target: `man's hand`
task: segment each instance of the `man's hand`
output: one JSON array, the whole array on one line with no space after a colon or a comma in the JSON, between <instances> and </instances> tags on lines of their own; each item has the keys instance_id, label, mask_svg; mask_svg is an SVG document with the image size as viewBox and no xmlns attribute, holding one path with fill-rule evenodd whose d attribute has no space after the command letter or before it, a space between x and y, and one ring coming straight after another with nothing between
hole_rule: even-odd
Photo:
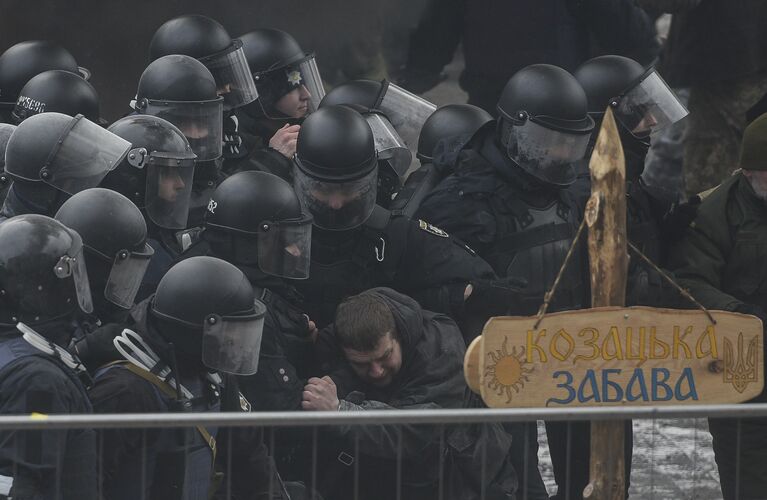
<instances>
[{"instance_id":1,"label":"man's hand","mask_svg":"<svg viewBox=\"0 0 767 500\"><path fill-rule=\"evenodd\" d=\"M286 124L276 132L269 142L269 146L277 151L290 160L295 155L298 134L300 129L300 125L290 125Z\"/></svg>"},{"instance_id":2,"label":"man's hand","mask_svg":"<svg viewBox=\"0 0 767 500\"><path fill-rule=\"evenodd\" d=\"M319 333L319 331L315 323L310 319L308 315L304 314L303 316L305 317L307 322L307 326L311 340L316 343Z\"/></svg>"},{"instance_id":3,"label":"man's hand","mask_svg":"<svg viewBox=\"0 0 767 500\"><path fill-rule=\"evenodd\" d=\"M309 379L303 393L302 409L313 411L338 411L339 405L336 386L329 376L325 376L321 378L313 377Z\"/></svg>"}]
</instances>

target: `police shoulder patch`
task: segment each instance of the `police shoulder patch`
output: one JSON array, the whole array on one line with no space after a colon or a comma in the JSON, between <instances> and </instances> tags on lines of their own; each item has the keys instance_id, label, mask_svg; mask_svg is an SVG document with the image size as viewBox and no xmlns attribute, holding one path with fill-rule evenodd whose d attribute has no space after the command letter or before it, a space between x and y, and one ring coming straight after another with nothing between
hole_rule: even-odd
<instances>
[{"instance_id":1,"label":"police shoulder patch","mask_svg":"<svg viewBox=\"0 0 767 500\"><path fill-rule=\"evenodd\" d=\"M420 229L422 230L440 237L447 238L449 237L448 233L441 229L429 223L419 219L418 221Z\"/></svg>"}]
</instances>

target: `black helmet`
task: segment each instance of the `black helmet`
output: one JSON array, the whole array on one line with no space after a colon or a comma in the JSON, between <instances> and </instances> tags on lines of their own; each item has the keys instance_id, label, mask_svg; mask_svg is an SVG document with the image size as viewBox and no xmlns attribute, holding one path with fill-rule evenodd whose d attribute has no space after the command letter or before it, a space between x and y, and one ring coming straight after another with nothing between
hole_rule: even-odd
<instances>
[{"instance_id":1,"label":"black helmet","mask_svg":"<svg viewBox=\"0 0 767 500\"><path fill-rule=\"evenodd\" d=\"M178 128L167 121L155 116L147 115L132 115L121 119L110 126L108 130L132 144L132 148L124 161L104 179L100 186L118 192L127 197L139 207L145 209L150 219L158 226L173 229L181 229L186 227L196 157L185 137Z\"/></svg>"},{"instance_id":2,"label":"black helmet","mask_svg":"<svg viewBox=\"0 0 767 500\"><path fill-rule=\"evenodd\" d=\"M493 121L493 117L483 109L469 104L449 104L438 109L425 122L421 130L418 143L417 157L423 162L432 162L434 148L440 140L462 136L468 141L483 125Z\"/></svg>"},{"instance_id":3,"label":"black helmet","mask_svg":"<svg viewBox=\"0 0 767 500\"><path fill-rule=\"evenodd\" d=\"M585 91L588 98L589 112L598 118L602 116L608 106L612 108L616 118L626 130L637 138L646 139L653 130L658 130L685 117L688 112L653 68L647 71L638 62L626 57L615 55L598 56L585 62L573 73Z\"/></svg>"},{"instance_id":4,"label":"black helmet","mask_svg":"<svg viewBox=\"0 0 767 500\"><path fill-rule=\"evenodd\" d=\"M73 117L53 112L34 115L23 121L17 128L9 140L6 151L6 172L14 181L40 183L44 183L70 195L86 189L98 186L102 179L121 162L131 148L129 143L80 115Z\"/></svg>"},{"instance_id":5,"label":"black helmet","mask_svg":"<svg viewBox=\"0 0 767 500\"><path fill-rule=\"evenodd\" d=\"M216 92L216 83L210 72L202 63L191 57L183 55L168 55L154 61L143 72L139 82L134 107L139 113L157 116L170 122L179 128L186 136L193 150L200 161L214 160L222 156L223 118L223 100Z\"/></svg>"},{"instance_id":6,"label":"black helmet","mask_svg":"<svg viewBox=\"0 0 767 500\"><path fill-rule=\"evenodd\" d=\"M14 125L4 123L0 123L0 170L2 170L2 176L5 177L5 171L4 173L5 163L5 154L8 142L11 136L17 127Z\"/></svg>"},{"instance_id":7,"label":"black helmet","mask_svg":"<svg viewBox=\"0 0 767 500\"><path fill-rule=\"evenodd\" d=\"M14 121L18 124L30 116L44 112L56 112L72 116L81 114L95 123L101 123L99 107L99 99L96 91L90 83L77 75L64 70L50 70L37 75L27 82L20 92L16 105L12 114Z\"/></svg>"},{"instance_id":8,"label":"black helmet","mask_svg":"<svg viewBox=\"0 0 767 500\"><path fill-rule=\"evenodd\" d=\"M498 103L500 141L511 159L529 174L547 183L563 186L574 182L575 174L572 163L584 157L594 125L593 119L588 115L587 100L584 90L573 76L562 68L546 64L537 64L523 68L510 78L503 90Z\"/></svg>"},{"instance_id":9,"label":"black helmet","mask_svg":"<svg viewBox=\"0 0 767 500\"><path fill-rule=\"evenodd\" d=\"M345 230L361 225L370 215L375 205L377 178L377 158L373 134L366 120L357 112L345 106L327 106L308 116L299 132L294 160L295 166L294 180L296 192L314 217L315 225L323 229L336 230Z\"/></svg>"},{"instance_id":10,"label":"black helmet","mask_svg":"<svg viewBox=\"0 0 767 500\"><path fill-rule=\"evenodd\" d=\"M109 189L94 188L85 190L73 196L63 204L54 218L82 236L91 287L95 292L97 305L100 299L105 299L118 306L127 309L131 308L135 297L154 250L146 243L147 235L147 227L140 210L126 197Z\"/></svg>"},{"instance_id":11,"label":"black helmet","mask_svg":"<svg viewBox=\"0 0 767 500\"><path fill-rule=\"evenodd\" d=\"M74 73L78 73L87 78L89 74L85 69L79 68L72 54L64 48L54 42L45 40L32 40L18 43L12 46L0 55L0 108L5 108L9 112L13 109L23 86L34 76L47 70L62 70Z\"/></svg>"},{"instance_id":12,"label":"black helmet","mask_svg":"<svg viewBox=\"0 0 767 500\"><path fill-rule=\"evenodd\" d=\"M238 265L257 265L264 273L288 278L303 279L308 277L309 269L312 217L302 212L298 197L289 183L272 174L256 171L247 171L232 175L220 184L212 195L205 218L205 231L203 235L217 256Z\"/></svg>"},{"instance_id":13,"label":"black helmet","mask_svg":"<svg viewBox=\"0 0 767 500\"><path fill-rule=\"evenodd\" d=\"M256 300L254 291L247 277L235 266L220 259L204 256L196 256L184 260L173 266L162 278L151 301L150 313L161 335L168 341L173 343L179 355L190 363L203 363L210 368L232 373L249 374L256 373L265 306Z\"/></svg>"},{"instance_id":14,"label":"black helmet","mask_svg":"<svg viewBox=\"0 0 767 500\"><path fill-rule=\"evenodd\" d=\"M174 54L186 55L200 60L210 71L215 79L219 93L224 97L224 104L227 109L241 106L255 100L258 95L242 49L242 41L232 39L220 23L208 17L200 15L183 15L167 21L157 29L150 43L150 60L153 61L163 56Z\"/></svg>"},{"instance_id":15,"label":"black helmet","mask_svg":"<svg viewBox=\"0 0 767 500\"><path fill-rule=\"evenodd\" d=\"M0 302L3 315L8 315L1 320L7 323L23 322L32 324L66 316L75 312L78 308L88 313L93 311L84 257L82 251L82 240L78 234L52 218L35 214L28 214L10 218L0 226Z\"/></svg>"},{"instance_id":16,"label":"black helmet","mask_svg":"<svg viewBox=\"0 0 767 500\"><path fill-rule=\"evenodd\" d=\"M399 135L412 151L416 150L419 135L425 121L437 109L434 104L386 80L379 81L365 80L353 80L342 84L331 90L321 102L320 107L333 105L350 104L380 111L387 117Z\"/></svg>"},{"instance_id":17,"label":"black helmet","mask_svg":"<svg viewBox=\"0 0 767 500\"><path fill-rule=\"evenodd\" d=\"M300 118L316 110L325 93L316 63L314 55L305 53L295 39L289 34L281 30L265 28L252 31L241 36L244 52L258 90L259 97L257 101L246 107L246 111L253 116L263 115L275 119ZM274 107L282 97L295 90L304 92L301 101L305 103L306 108L285 110Z\"/></svg>"}]
</instances>

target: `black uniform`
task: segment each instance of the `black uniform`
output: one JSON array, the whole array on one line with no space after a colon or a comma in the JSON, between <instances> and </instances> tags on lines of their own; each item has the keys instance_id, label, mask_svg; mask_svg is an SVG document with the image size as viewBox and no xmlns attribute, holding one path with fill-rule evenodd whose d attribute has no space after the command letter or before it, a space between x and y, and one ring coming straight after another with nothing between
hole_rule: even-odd
<instances>
[{"instance_id":1,"label":"black uniform","mask_svg":"<svg viewBox=\"0 0 767 500\"><path fill-rule=\"evenodd\" d=\"M460 153L455 173L442 182L423 202L418 214L443 226L469 244L490 264L499 276L518 276L528 279L528 286L515 301L506 304L508 315L534 315L543 301L543 296L554 281L577 231L581 209L569 192L548 186L521 171L496 145L493 127L486 127L479 132L468 148ZM580 309L588 304L588 282L584 267L585 259L584 247L579 245L549 307L549 311ZM519 447L515 448L514 464L517 471L528 470L527 490L531 498L543 498L545 490L537 470L537 436L534 425L510 426L512 431L527 448L523 456ZM557 454L556 443L566 444L559 437L566 434L566 426L549 426L558 437L550 440L553 460Z\"/></svg>"},{"instance_id":2,"label":"black uniform","mask_svg":"<svg viewBox=\"0 0 767 500\"><path fill-rule=\"evenodd\" d=\"M226 430L234 433L231 439L217 429L199 427L169 430L109 430L101 432L102 468L105 494L107 498L160 498L207 499L212 488L213 464L231 476L232 498L255 498L269 491L270 483L276 490L280 483L277 477L268 477L274 470L259 434L248 430ZM183 411L217 412L222 411L250 411L250 406L246 399L240 397L233 378L216 381L195 375L185 375L182 368L181 382L195 397L183 405L176 399L173 388L147 372L125 362L102 367L97 374L96 383L89 393L96 413L161 413ZM149 344L159 349L167 346L148 321L147 314L149 303L149 299L137 306L131 314L131 329L135 329ZM228 443L233 443L231 452L225 449ZM222 444L216 450L215 441Z\"/></svg>"},{"instance_id":3,"label":"black uniform","mask_svg":"<svg viewBox=\"0 0 767 500\"><path fill-rule=\"evenodd\" d=\"M425 221L412 219L376 206L370 218L360 227L345 231L323 231L315 226L312 238L312 256L309 279L296 282L304 300L303 308L320 328L333 321L336 306L346 297L376 286L390 286L417 299L425 307L459 317L462 313L464 288L473 281L494 279L493 271L473 250L444 231Z\"/></svg>"},{"instance_id":4,"label":"black uniform","mask_svg":"<svg viewBox=\"0 0 767 500\"><path fill-rule=\"evenodd\" d=\"M15 499L85 500L97 498L97 484L96 467L97 459L95 433L87 428L43 431L3 431L0 435L0 475L4 476L0 488L0 497L11 496ZM38 413L45 414L85 414L93 412L85 388L74 372L58 360L38 350L24 340L16 329L7 328L0 336L0 413L5 415ZM37 332L44 333L71 330L71 326L56 322L45 327L35 326ZM12 480L12 487L7 483Z\"/></svg>"},{"instance_id":5,"label":"black uniform","mask_svg":"<svg viewBox=\"0 0 767 500\"><path fill-rule=\"evenodd\" d=\"M269 142L278 129L287 123L294 125L293 121L281 121L271 120L265 117L253 118L245 111L241 109L236 112L239 123L239 134L242 141L239 147L240 153L235 157L227 157L224 162L224 171L227 176L240 171L255 170L271 173L280 177L287 181L292 183L292 163L290 159L269 146Z\"/></svg>"}]
</instances>

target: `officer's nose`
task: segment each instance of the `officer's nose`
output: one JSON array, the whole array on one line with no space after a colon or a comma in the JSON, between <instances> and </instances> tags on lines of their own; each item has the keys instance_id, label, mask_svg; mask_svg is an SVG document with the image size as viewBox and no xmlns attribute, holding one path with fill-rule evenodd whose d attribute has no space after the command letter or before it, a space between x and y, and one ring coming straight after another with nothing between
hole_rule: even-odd
<instances>
[{"instance_id":1,"label":"officer's nose","mask_svg":"<svg viewBox=\"0 0 767 500\"><path fill-rule=\"evenodd\" d=\"M332 194L328 199L328 204L332 209L337 210L341 208L345 205L345 201L344 197L338 194Z\"/></svg>"},{"instance_id":2,"label":"officer's nose","mask_svg":"<svg viewBox=\"0 0 767 500\"><path fill-rule=\"evenodd\" d=\"M311 94L306 86L302 84L300 87L300 92L299 96L301 100L308 100L311 98Z\"/></svg>"}]
</instances>

